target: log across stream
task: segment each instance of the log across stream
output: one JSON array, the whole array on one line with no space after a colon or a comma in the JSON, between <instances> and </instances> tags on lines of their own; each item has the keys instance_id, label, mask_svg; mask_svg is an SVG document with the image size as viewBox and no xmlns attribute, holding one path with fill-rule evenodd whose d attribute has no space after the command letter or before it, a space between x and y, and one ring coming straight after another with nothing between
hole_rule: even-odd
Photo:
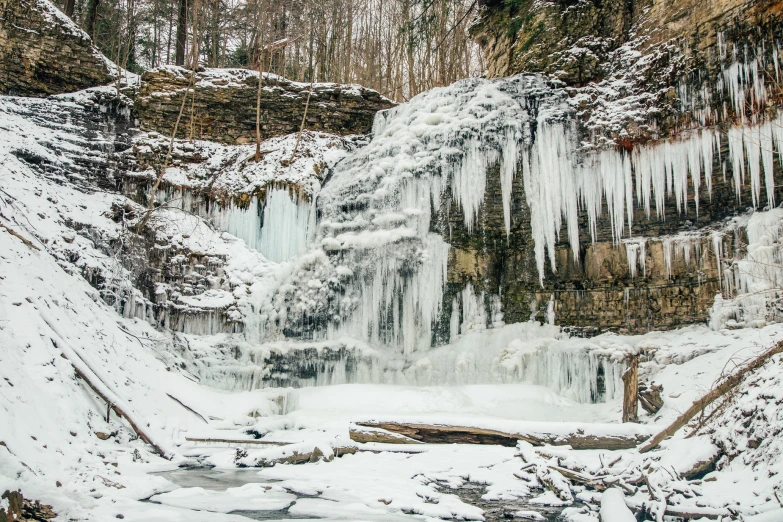
<instances>
[{"instance_id":1,"label":"log across stream","mask_svg":"<svg viewBox=\"0 0 783 522\"><path fill-rule=\"evenodd\" d=\"M358 442L368 442L414 444L420 443L443 444L486 444L513 447L521 440L536 446L548 444L557 446L568 445L576 449L598 449L611 450L632 448L648 439L651 435L651 429L647 426L632 424L549 423L545 422L510 421L465 423L457 426L444 421L411 417L402 419L377 419L357 421L350 426L350 438Z\"/></svg>"}]
</instances>

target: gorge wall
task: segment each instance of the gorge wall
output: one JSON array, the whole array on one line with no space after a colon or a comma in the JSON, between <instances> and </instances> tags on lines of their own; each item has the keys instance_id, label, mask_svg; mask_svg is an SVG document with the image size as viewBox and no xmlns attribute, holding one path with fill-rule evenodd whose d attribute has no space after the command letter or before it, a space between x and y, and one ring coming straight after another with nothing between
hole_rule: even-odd
<instances>
[{"instance_id":1,"label":"gorge wall","mask_svg":"<svg viewBox=\"0 0 783 522\"><path fill-rule=\"evenodd\" d=\"M167 153L169 137L185 93L189 95L157 204L174 205L244 240L246 246L278 264L309 251L321 266L296 267L289 283L262 309L239 310L238 284L226 272L232 252L172 242L172 236L147 230L141 257L125 260L136 290L117 305L127 315L143 317L163 328L200 334L243 332L252 314L264 316L263 335L318 339L343 333L406 345L405 351L449 342L464 332L532 319L551 322L588 335L599 331L640 332L706 321L716 293L732 294L732 261L747 240L731 220L750 209L776 205L781 199L781 166L771 152L783 150L777 115L780 18L775 2L715 3L698 13L694 3L538 3L485 1L472 33L485 49L490 75L535 72L501 81L468 80L413 100L410 108L376 118L370 152L362 153L366 138L342 136L370 132L376 113L395 105L373 91L354 86L300 84L270 75L260 76L262 161L252 161L259 76L251 71L200 69L192 79L188 70L170 67L147 72L124 106L141 129L126 152L108 156L114 170L100 182L144 205ZM55 91L57 77L41 88L33 76L18 76L18 89ZM472 115L510 110L491 125L472 128ZM226 298L219 307L189 306L211 290ZM111 210L117 223L138 218L134 208L120 206ZM419 338L411 344L397 335L410 326ZM541 191L549 176L559 199ZM55 17L57 32L67 32L68 23ZM21 45L18 34L7 41L14 50ZM24 23L34 28L37 18L28 13ZM79 71L63 71L74 85ZM557 151L558 158L545 158L547 148ZM405 156L409 143L421 153ZM305 134L298 136L306 106ZM397 142L394 132L408 132Z\"/></svg>"},{"instance_id":2,"label":"gorge wall","mask_svg":"<svg viewBox=\"0 0 783 522\"><path fill-rule=\"evenodd\" d=\"M585 144L633 153L639 146L652 146L706 129L721 136L710 169L711 182L689 189L684 212L676 206L675 198L666 197L665 218L633 209L633 229L619 242L613 229L605 199L593 243L584 211L580 213L580 248L576 255L570 250L565 223L561 228L556 249L557 273L548 268L541 285L536 271L529 213L521 178L514 179L510 234L504 229L500 173L496 170L490 175L477 226L470 232L463 226L460 210L452 203L438 218L453 248L449 256L448 291L438 331L442 340L448 337L448 318L452 305L460 305L467 282L474 293L499 294L508 323L535 317L546 321L548 310L554 311L554 322L587 333L604 330L640 332L706 321L716 293L731 294L724 277L735 248L742 248L731 234L719 233L726 219L780 200L780 188L774 188L774 197L755 201L746 182L738 188L729 180L735 171L749 172L757 158L743 158L729 134L738 127L776 117L779 101L779 45L783 27L779 2L606 1L546 2L484 0L471 33L483 49L489 75L499 77L524 72L542 72L567 91ZM779 187L782 174L777 162L774 167L775 187ZM629 263L629 254L640 259ZM695 191L700 203L696 212Z\"/></svg>"},{"instance_id":3,"label":"gorge wall","mask_svg":"<svg viewBox=\"0 0 783 522\"><path fill-rule=\"evenodd\" d=\"M28 96L39 96L69 92L109 83L112 79L109 63L93 45L87 34L50 3L40 0L0 0L0 7L0 85L0 94Z\"/></svg>"}]
</instances>

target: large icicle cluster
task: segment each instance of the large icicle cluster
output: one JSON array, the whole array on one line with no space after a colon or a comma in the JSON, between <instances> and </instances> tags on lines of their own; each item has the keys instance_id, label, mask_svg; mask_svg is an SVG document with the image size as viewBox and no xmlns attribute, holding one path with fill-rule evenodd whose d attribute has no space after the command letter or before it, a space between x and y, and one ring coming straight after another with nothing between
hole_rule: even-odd
<instances>
[{"instance_id":1,"label":"large icicle cluster","mask_svg":"<svg viewBox=\"0 0 783 522\"><path fill-rule=\"evenodd\" d=\"M269 185L262 200L254 195L244 208L231 203L223 205L198 197L187 187L173 188L165 187L157 192L156 201L168 208L178 208L194 214L212 223L217 229L242 239L247 247L264 255L268 260L278 263L290 260L298 255L303 254L314 237L316 210L314 202L310 199L293 193L289 188L283 185Z\"/></svg>"},{"instance_id":2,"label":"large icicle cluster","mask_svg":"<svg viewBox=\"0 0 783 522\"><path fill-rule=\"evenodd\" d=\"M764 112L768 101L768 84L765 80L766 71L774 69L773 85L780 81L779 45L775 41L756 44L746 44L730 43L723 32L717 32L718 56L715 57L720 70L716 78L706 75L697 69L691 78L683 77L677 89L682 111L689 113L703 126L715 121L728 120L732 115L743 123L757 123Z\"/></svg>"},{"instance_id":3,"label":"large icicle cluster","mask_svg":"<svg viewBox=\"0 0 783 522\"><path fill-rule=\"evenodd\" d=\"M449 247L442 236L431 231L432 208L440 208L447 194L462 208L467 229L472 230L485 194L488 170L499 164L503 178L506 224L510 224L510 188L525 144L533 143L532 134L538 114L548 113L551 120L562 119L567 111L565 92L550 88L541 77L526 74L500 80L467 80L417 96L413 101L376 116L373 141L338 164L332 178L318 197L322 214L320 243L336 264L338 275L350 274L339 305L340 321L330 323L330 336L353 335L375 343L390 345L407 354L432 346L432 325L441 310ZM482 298L474 315L484 317Z\"/></svg>"}]
</instances>

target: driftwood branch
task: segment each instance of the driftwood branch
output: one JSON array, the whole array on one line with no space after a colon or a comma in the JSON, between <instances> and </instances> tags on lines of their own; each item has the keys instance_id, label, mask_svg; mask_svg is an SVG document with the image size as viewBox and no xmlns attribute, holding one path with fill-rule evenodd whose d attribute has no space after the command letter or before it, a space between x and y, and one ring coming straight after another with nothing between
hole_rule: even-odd
<instances>
[{"instance_id":1,"label":"driftwood branch","mask_svg":"<svg viewBox=\"0 0 783 522\"><path fill-rule=\"evenodd\" d=\"M560 473L564 477L572 481L583 485L589 488L599 491L604 491L610 486L606 484L599 478L558 466L550 466L548 467Z\"/></svg>"},{"instance_id":2,"label":"driftwood branch","mask_svg":"<svg viewBox=\"0 0 783 522\"><path fill-rule=\"evenodd\" d=\"M199 413L192 408L188 406L181 401L175 397L168 393L167 392L167 396L179 404L184 408L194 414L200 418L206 423L208 423L207 419Z\"/></svg>"},{"instance_id":3,"label":"driftwood branch","mask_svg":"<svg viewBox=\"0 0 783 522\"><path fill-rule=\"evenodd\" d=\"M684 426L700 412L716 400L724 395L741 383L747 374L752 372L764 365L772 356L783 352L783 340L757 357L741 370L730 376L696 402L685 412L676 419L673 423L656 435L640 448L640 453L645 453L656 447L665 439L671 436Z\"/></svg>"},{"instance_id":4,"label":"driftwood branch","mask_svg":"<svg viewBox=\"0 0 783 522\"><path fill-rule=\"evenodd\" d=\"M0 226L7 231L13 236L21 240L25 245L34 250L39 251L41 250L36 246L29 240L12 229L0 221Z\"/></svg>"}]
</instances>

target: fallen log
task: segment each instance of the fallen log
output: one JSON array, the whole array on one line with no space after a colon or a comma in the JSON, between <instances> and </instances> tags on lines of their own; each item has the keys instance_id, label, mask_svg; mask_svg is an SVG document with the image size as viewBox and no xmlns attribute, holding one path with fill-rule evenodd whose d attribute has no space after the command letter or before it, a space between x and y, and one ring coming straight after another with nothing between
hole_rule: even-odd
<instances>
[{"instance_id":1,"label":"fallen log","mask_svg":"<svg viewBox=\"0 0 783 522\"><path fill-rule=\"evenodd\" d=\"M412 422L373 421L354 422L354 425L366 428L382 429L422 443L439 444L473 444L496 445L515 447L520 439L535 446L550 445L569 445L576 449L602 449L609 450L633 448L648 438L649 434L640 432L590 433L581 428L577 428L567 433L548 433L544 430L539 429L526 433L520 431L510 432L474 426L458 426L442 424L427 424Z\"/></svg>"},{"instance_id":2,"label":"fallen log","mask_svg":"<svg viewBox=\"0 0 783 522\"><path fill-rule=\"evenodd\" d=\"M501 445L515 448L518 440L523 440L534 445L542 445L541 440L520 434L513 434L495 430L472 427L441 425L432 425L409 423L379 422L381 423L361 422L355 425L367 428L374 428L401 435L408 439L414 440L420 443L467 444Z\"/></svg>"},{"instance_id":3,"label":"fallen log","mask_svg":"<svg viewBox=\"0 0 783 522\"><path fill-rule=\"evenodd\" d=\"M154 442L122 408L108 398L95 383L94 384L85 373L69 359L77 375L86 382L91 389L100 397L105 401L114 412L128 423L141 440L149 445L161 456L165 458L170 458L162 448Z\"/></svg>"},{"instance_id":4,"label":"fallen log","mask_svg":"<svg viewBox=\"0 0 783 522\"><path fill-rule=\"evenodd\" d=\"M665 439L671 436L684 426L700 412L716 400L730 391L742 382L746 375L754 371L762 366L773 356L783 352L783 340L757 357L741 370L726 378L718 385L700 399L694 402L690 408L676 419L673 423L656 435L640 448L640 453L645 453L655 448Z\"/></svg>"},{"instance_id":5,"label":"fallen log","mask_svg":"<svg viewBox=\"0 0 783 522\"><path fill-rule=\"evenodd\" d=\"M54 347L60 350L62 357L68 361L74 369L78 377L84 380L88 385L116 414L125 419L140 439L152 447L162 457L170 460L173 455L172 451L165 451L163 445L154 442L152 438L140 427L141 422L134 419L130 412L130 405L125 406L125 402L106 385L97 374L81 356L81 355L68 344L57 326L55 321L51 319L45 311L41 309L40 314L43 319L59 339L59 343L53 337L49 337Z\"/></svg>"},{"instance_id":6,"label":"fallen log","mask_svg":"<svg viewBox=\"0 0 783 522\"><path fill-rule=\"evenodd\" d=\"M247 440L243 439L232 439L210 438L200 438L186 437L185 440L189 442L214 443L240 444L261 445L285 446L291 444L287 442L272 441L252 439Z\"/></svg>"},{"instance_id":7,"label":"fallen log","mask_svg":"<svg viewBox=\"0 0 783 522\"><path fill-rule=\"evenodd\" d=\"M349 438L355 442L368 443L403 444L422 444L421 441L408 437L402 434L393 432L378 428L363 427L352 424L349 428Z\"/></svg>"}]
</instances>

